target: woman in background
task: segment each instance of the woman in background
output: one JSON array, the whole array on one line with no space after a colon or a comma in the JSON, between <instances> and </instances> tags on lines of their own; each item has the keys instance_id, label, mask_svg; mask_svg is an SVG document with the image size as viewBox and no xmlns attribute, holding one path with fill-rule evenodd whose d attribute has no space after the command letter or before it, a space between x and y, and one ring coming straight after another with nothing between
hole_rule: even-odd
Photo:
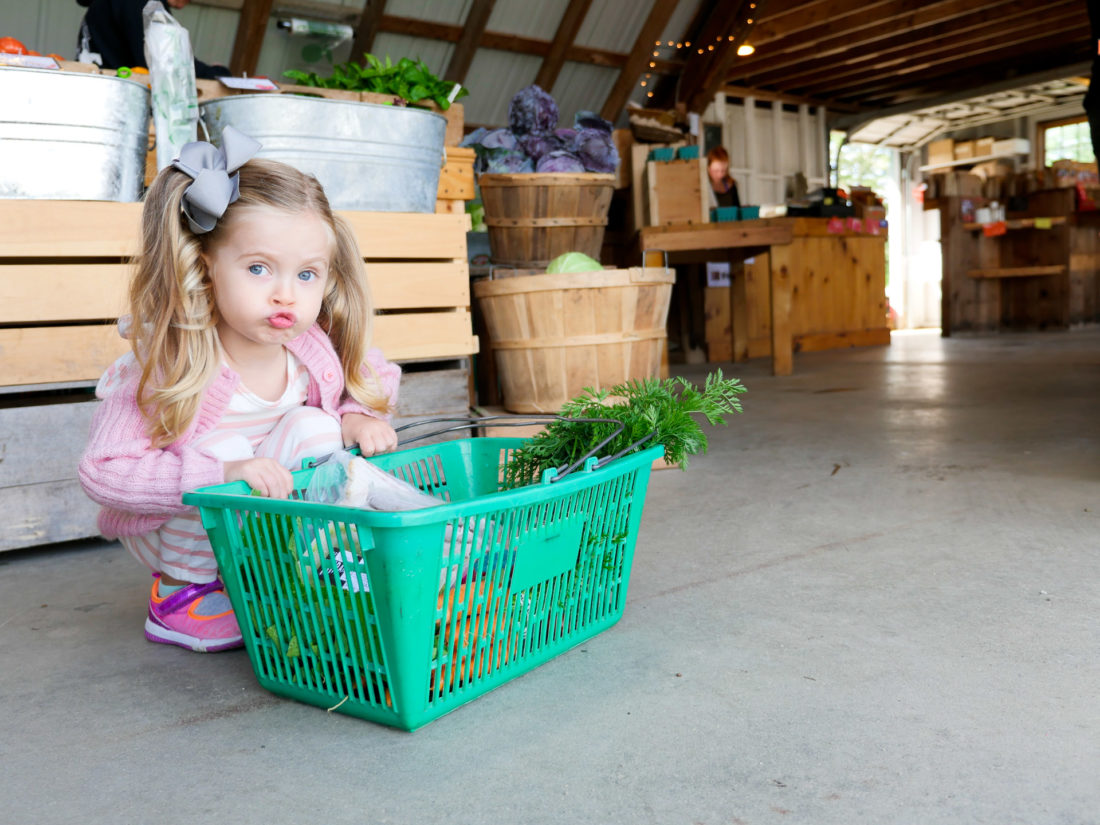
<instances>
[{"instance_id":1,"label":"woman in background","mask_svg":"<svg viewBox=\"0 0 1100 825\"><path fill-rule=\"evenodd\" d=\"M708 174L711 185L710 198L710 208L721 207L740 207L740 202L736 182L729 174L729 156L725 148L720 145L716 145L707 154Z\"/></svg>"}]
</instances>

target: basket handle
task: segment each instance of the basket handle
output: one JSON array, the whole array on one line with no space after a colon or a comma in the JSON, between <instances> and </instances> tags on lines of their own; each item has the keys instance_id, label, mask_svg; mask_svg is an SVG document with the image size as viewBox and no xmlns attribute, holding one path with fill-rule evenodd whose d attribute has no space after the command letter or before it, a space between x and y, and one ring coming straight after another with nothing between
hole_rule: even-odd
<instances>
[{"instance_id":1,"label":"basket handle","mask_svg":"<svg viewBox=\"0 0 1100 825\"><path fill-rule=\"evenodd\" d=\"M495 264L490 264L489 269L489 279L494 281L495 275L495 269L508 269L512 270L513 276L516 274L516 267L511 265Z\"/></svg>"},{"instance_id":2,"label":"basket handle","mask_svg":"<svg viewBox=\"0 0 1100 825\"><path fill-rule=\"evenodd\" d=\"M526 426L551 420L558 420L573 423L606 423L615 425L615 430L573 463L546 471L543 480L551 483L562 479L583 465L587 469L596 469L630 451L656 434L656 430L615 455L596 459L596 453L623 432L625 425L616 419L561 416L555 413L536 413L517 415L499 415L472 417L443 417L411 422L394 429L398 433L417 427L429 424L453 423L454 425L418 435L398 441L400 446L453 431L476 428L488 422L500 422L495 426Z\"/></svg>"}]
</instances>

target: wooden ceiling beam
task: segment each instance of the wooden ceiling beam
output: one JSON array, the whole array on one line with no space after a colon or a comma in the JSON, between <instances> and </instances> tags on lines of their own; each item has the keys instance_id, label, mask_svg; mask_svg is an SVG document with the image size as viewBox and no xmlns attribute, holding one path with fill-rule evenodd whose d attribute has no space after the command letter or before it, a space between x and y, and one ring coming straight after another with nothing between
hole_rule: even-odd
<instances>
[{"instance_id":1,"label":"wooden ceiling beam","mask_svg":"<svg viewBox=\"0 0 1100 825\"><path fill-rule=\"evenodd\" d=\"M795 40L784 44L772 44L737 64L740 82L754 85L780 81L784 70L794 71L811 63L855 55L867 59L905 47L918 48L921 44L970 31L981 31L988 37L990 27L1021 16L1035 16L1034 0L1000 0L996 6L987 6L979 11L949 20L889 20L851 34L844 34L807 43ZM1052 0L1044 10L1048 15L1064 9L1076 9L1084 19L1085 11L1078 0Z\"/></svg>"},{"instance_id":2,"label":"wooden ceiling beam","mask_svg":"<svg viewBox=\"0 0 1100 825\"><path fill-rule=\"evenodd\" d=\"M822 83L799 88L797 92L805 94L812 88L830 88L829 98L873 101L879 93L889 96L914 88L928 87L928 81L934 78L946 78L948 83L968 84L966 73L969 69L988 70L1005 76L1010 67L1030 67L1035 56L1061 48L1067 65L1078 61L1082 50L1087 51L1088 42L1075 49L1067 48L1078 29L1071 23L1049 29L1044 27L1042 37L1036 38L1033 30L997 38L995 43L984 48L972 50L968 56L961 57L957 51L939 54L894 70L887 75L880 75L880 82L870 82L866 79L852 80L838 86Z\"/></svg>"},{"instance_id":3,"label":"wooden ceiling beam","mask_svg":"<svg viewBox=\"0 0 1100 825\"><path fill-rule=\"evenodd\" d=\"M781 88L799 88L806 94L815 94L819 90L877 78L888 72L903 71L911 65L924 64L937 57L951 59L982 50L991 42L986 26L952 35L917 39L897 38L893 51L884 51L871 54L855 53L849 61L826 60L807 62L802 71L753 76L745 80L747 85ZM1023 42L1035 33L1034 12L1034 8L1024 15L1007 16L998 24L996 41L1000 43L1006 39L1024 34ZM1062 7L1064 11L1044 16L1044 31L1056 25L1061 29L1070 29L1082 26L1085 10Z\"/></svg>"},{"instance_id":4,"label":"wooden ceiling beam","mask_svg":"<svg viewBox=\"0 0 1100 825\"><path fill-rule=\"evenodd\" d=\"M591 5L592 0L571 0L564 12L547 54L543 59L534 83L550 93L565 63L568 50L573 44Z\"/></svg>"},{"instance_id":5,"label":"wooden ceiling beam","mask_svg":"<svg viewBox=\"0 0 1100 825\"><path fill-rule=\"evenodd\" d=\"M398 16L384 15L379 29L384 32L455 43L460 39L463 30L461 26L420 20ZM481 40L481 47L536 56L545 58L549 53L551 41L489 31L484 31ZM565 61L620 69L627 64L628 54L572 45L566 51ZM652 73L676 74L683 70L683 61L650 58L657 66L648 70Z\"/></svg>"},{"instance_id":6,"label":"wooden ceiling beam","mask_svg":"<svg viewBox=\"0 0 1100 825\"><path fill-rule=\"evenodd\" d=\"M242 6L229 65L232 75L254 75L257 65L272 6L274 0L245 0Z\"/></svg>"},{"instance_id":7,"label":"wooden ceiling beam","mask_svg":"<svg viewBox=\"0 0 1100 825\"><path fill-rule=\"evenodd\" d=\"M712 65L724 52L728 43L727 36L736 25L743 8L747 8L748 0L730 0L726 2L716 2L709 4L702 22L692 34L691 47L687 52L684 69L678 83L678 98L689 105L702 89L707 75Z\"/></svg>"},{"instance_id":8,"label":"wooden ceiling beam","mask_svg":"<svg viewBox=\"0 0 1100 825\"><path fill-rule=\"evenodd\" d=\"M355 33L350 53L351 61L358 62L362 55L371 51L374 40L379 31L385 8L386 0L368 0L363 10L355 29Z\"/></svg>"},{"instance_id":9,"label":"wooden ceiling beam","mask_svg":"<svg viewBox=\"0 0 1100 825\"><path fill-rule=\"evenodd\" d=\"M654 0L648 15L641 28L625 63L601 110L601 116L614 123L623 109L639 77L650 62L654 43L659 40L677 4L671 0Z\"/></svg>"},{"instance_id":10,"label":"wooden ceiling beam","mask_svg":"<svg viewBox=\"0 0 1100 825\"><path fill-rule=\"evenodd\" d=\"M461 84L465 82L466 76L475 54L479 47L496 0L474 0L464 24L462 34L456 45L444 75L445 79Z\"/></svg>"}]
</instances>

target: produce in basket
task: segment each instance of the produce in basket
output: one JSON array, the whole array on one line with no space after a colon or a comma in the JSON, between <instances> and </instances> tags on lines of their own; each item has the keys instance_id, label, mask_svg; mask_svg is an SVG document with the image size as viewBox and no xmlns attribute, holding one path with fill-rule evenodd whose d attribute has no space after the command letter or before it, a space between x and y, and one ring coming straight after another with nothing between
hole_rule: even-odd
<instances>
[{"instance_id":1,"label":"produce in basket","mask_svg":"<svg viewBox=\"0 0 1100 825\"><path fill-rule=\"evenodd\" d=\"M548 274L555 274L602 271L603 267L599 262L584 253L575 251L562 254L550 261L546 270Z\"/></svg>"},{"instance_id":2,"label":"produce in basket","mask_svg":"<svg viewBox=\"0 0 1100 825\"><path fill-rule=\"evenodd\" d=\"M451 102L467 95L468 91L462 86L454 93L455 82L442 80L432 73L423 61L402 58L395 64L388 55L384 61L369 53L364 53L362 63L350 62L336 65L330 77L321 77L315 73L296 70L285 71L284 75L302 85L313 87L391 94L412 105L422 107L425 102L433 102L442 110L448 110Z\"/></svg>"},{"instance_id":3,"label":"produce in basket","mask_svg":"<svg viewBox=\"0 0 1100 825\"><path fill-rule=\"evenodd\" d=\"M649 378L634 380L597 392L590 389L562 406L561 416L576 418L609 418L624 423L623 431L600 450L602 455L615 455L653 434L643 445L663 444L665 460L686 469L689 456L707 452L707 438L694 414L701 414L710 425L725 424L725 414L743 412L738 396L746 390L737 378L725 379L719 370L707 376L702 391L684 378L661 379ZM554 420L513 454L504 469L506 487L514 488L537 482L545 470L567 466L578 460L613 432L614 424Z\"/></svg>"},{"instance_id":4,"label":"produce in basket","mask_svg":"<svg viewBox=\"0 0 1100 825\"><path fill-rule=\"evenodd\" d=\"M612 137L612 124L591 111L577 111L572 128L557 128L559 109L552 96L535 84L520 90L512 99L509 109L509 128L490 130L479 128L465 137L460 146L474 148L478 156L475 170L479 173L504 173L527 172L550 173L615 173L620 159Z\"/></svg>"}]
</instances>

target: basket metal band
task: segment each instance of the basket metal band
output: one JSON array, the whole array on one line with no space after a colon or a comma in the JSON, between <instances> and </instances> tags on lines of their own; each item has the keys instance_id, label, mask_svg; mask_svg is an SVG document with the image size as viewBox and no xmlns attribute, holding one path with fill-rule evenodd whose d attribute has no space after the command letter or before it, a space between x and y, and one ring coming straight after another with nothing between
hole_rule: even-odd
<instances>
[{"instance_id":1,"label":"basket metal band","mask_svg":"<svg viewBox=\"0 0 1100 825\"><path fill-rule=\"evenodd\" d=\"M647 340L663 340L668 336L665 329L651 329L624 332L597 334L562 338L547 338L493 341L494 350L512 350L541 349L561 347L578 347L608 344L621 344Z\"/></svg>"}]
</instances>

